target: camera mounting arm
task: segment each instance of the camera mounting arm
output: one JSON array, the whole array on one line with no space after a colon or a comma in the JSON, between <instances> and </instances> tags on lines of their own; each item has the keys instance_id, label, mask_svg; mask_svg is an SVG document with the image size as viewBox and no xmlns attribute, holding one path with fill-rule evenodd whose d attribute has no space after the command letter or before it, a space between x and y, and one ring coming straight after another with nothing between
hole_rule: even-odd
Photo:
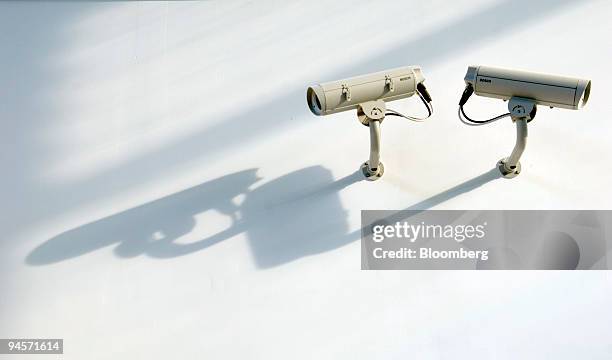
<instances>
[{"instance_id":1,"label":"camera mounting arm","mask_svg":"<svg viewBox=\"0 0 612 360\"><path fill-rule=\"evenodd\" d=\"M380 160L380 124L385 117L386 107L384 100L377 100L363 103L358 105L357 112L358 118L361 123L370 128L370 155L369 160L363 163L361 167L362 172L366 179L372 181L379 179L384 173L384 166Z\"/></svg>"},{"instance_id":2,"label":"camera mounting arm","mask_svg":"<svg viewBox=\"0 0 612 360\"><path fill-rule=\"evenodd\" d=\"M536 102L532 99L517 97L512 97L508 103L508 107L512 121L516 123L517 135L515 146L510 156L506 158L501 159L497 164L498 169L505 178L512 178L517 176L521 171L521 165L519 160L525 149L528 135L527 123L534 119L537 109Z\"/></svg>"}]
</instances>

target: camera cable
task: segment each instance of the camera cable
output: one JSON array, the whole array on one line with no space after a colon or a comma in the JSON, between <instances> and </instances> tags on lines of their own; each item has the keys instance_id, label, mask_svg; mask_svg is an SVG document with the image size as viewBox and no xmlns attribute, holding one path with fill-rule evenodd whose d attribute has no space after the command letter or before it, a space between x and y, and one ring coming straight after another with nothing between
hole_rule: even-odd
<instances>
[{"instance_id":1,"label":"camera cable","mask_svg":"<svg viewBox=\"0 0 612 360\"><path fill-rule=\"evenodd\" d=\"M432 116L433 112L433 108L432 99L425 86L421 82L417 86L417 93L419 97L427 109L428 113L426 117L421 118L402 114L394 110L388 109L385 114L387 116L395 116L400 117L416 122L422 122Z\"/></svg>"},{"instance_id":2,"label":"camera cable","mask_svg":"<svg viewBox=\"0 0 612 360\"><path fill-rule=\"evenodd\" d=\"M502 114L498 116L485 120L476 120L472 119L465 114L463 107L473 93L474 91L472 84L468 84L465 89L460 100L459 104L458 115L460 120L465 124L471 126L479 126L488 124L504 118L512 116L510 112Z\"/></svg>"}]
</instances>

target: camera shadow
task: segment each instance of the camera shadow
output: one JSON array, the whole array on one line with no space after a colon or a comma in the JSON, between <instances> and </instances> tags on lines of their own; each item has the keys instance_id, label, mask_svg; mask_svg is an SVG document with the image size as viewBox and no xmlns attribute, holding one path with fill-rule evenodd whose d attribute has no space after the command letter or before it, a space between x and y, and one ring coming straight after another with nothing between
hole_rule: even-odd
<instances>
[{"instance_id":1,"label":"camera shadow","mask_svg":"<svg viewBox=\"0 0 612 360\"><path fill-rule=\"evenodd\" d=\"M502 177L498 169L494 168L475 177L465 181L448 189L423 200L380 220L386 223L392 224L392 223L404 221L411 217L463 194L470 192L486 184ZM362 224L362 228L360 230L364 235L371 231L371 224ZM457 217L461 216L461 212L457 212ZM409 210L408 217L405 214Z\"/></svg>"},{"instance_id":2,"label":"camera shadow","mask_svg":"<svg viewBox=\"0 0 612 360\"><path fill-rule=\"evenodd\" d=\"M313 166L296 171L251 189L259 180L256 169L250 169L230 174L171 195L83 225L59 234L40 245L29 253L25 260L28 265L47 265L78 257L109 246L114 246L113 252L119 258L129 258L145 255L155 258L173 258L197 252L242 233L246 233L256 264L259 268L270 268L309 255L337 248L351 241L348 231L347 212L342 206L338 192L345 187L363 178L357 172L335 181L331 172L322 166ZM209 210L214 210L230 218L232 223L228 228L195 242L181 243L175 240L193 231L196 225L195 216ZM242 205L237 205L233 200L240 195L246 195Z\"/></svg>"},{"instance_id":3,"label":"camera shadow","mask_svg":"<svg viewBox=\"0 0 612 360\"><path fill-rule=\"evenodd\" d=\"M348 211L342 207L339 191L365 178L357 171L336 181L330 171L319 165L298 170L265 183L252 189L261 179L257 176L257 169L250 169L230 174L185 190L77 227L58 234L32 250L25 259L26 263L33 266L48 265L78 257L106 247L114 246L113 253L120 258L131 258L143 255L159 259L179 257L200 251L240 234L246 234L256 266L261 269L272 268L308 256L336 249L360 238L363 228L349 233ZM420 212L442 203L500 177L496 168L404 209ZM209 210L214 210L230 218L232 224L226 229L197 241L188 243L176 242L179 238L192 232L196 225L195 216ZM390 216L385 220L390 222L405 220L401 211L395 216ZM233 201L239 194L246 197L240 206Z\"/></svg>"},{"instance_id":4,"label":"camera shadow","mask_svg":"<svg viewBox=\"0 0 612 360\"><path fill-rule=\"evenodd\" d=\"M344 188L359 181L365 180L360 170L333 182L331 171L318 166L291 173L263 185L248 196L243 205L242 211L245 221L251 223L247 231L247 235L254 259L258 268L262 269L274 267L306 256L318 254L338 248L358 239L358 234L349 234L348 211L344 209L340 201L339 192ZM309 177L319 179L315 185Z\"/></svg>"}]
</instances>

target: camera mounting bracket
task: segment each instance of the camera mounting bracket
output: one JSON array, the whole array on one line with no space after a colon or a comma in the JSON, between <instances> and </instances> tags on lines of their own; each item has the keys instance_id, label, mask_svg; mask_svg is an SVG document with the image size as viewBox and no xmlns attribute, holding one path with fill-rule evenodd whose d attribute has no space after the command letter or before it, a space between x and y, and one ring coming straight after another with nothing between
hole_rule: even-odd
<instances>
[{"instance_id":1,"label":"camera mounting bracket","mask_svg":"<svg viewBox=\"0 0 612 360\"><path fill-rule=\"evenodd\" d=\"M519 160L525 149L528 135L527 123L534 119L537 108L535 100L521 97L512 97L508 103L508 108L512 121L516 124L517 134L515 146L510 156L502 159L497 162L497 167L504 178L515 178L521 171L521 165Z\"/></svg>"},{"instance_id":2,"label":"camera mounting bracket","mask_svg":"<svg viewBox=\"0 0 612 360\"><path fill-rule=\"evenodd\" d=\"M378 180L384 173L384 166L380 159L380 125L385 118L386 108L386 103L382 100L360 103L357 109L357 115L360 122L364 125L369 127L370 131L370 156L368 161L364 162L361 166L361 170L366 179L372 181Z\"/></svg>"}]
</instances>

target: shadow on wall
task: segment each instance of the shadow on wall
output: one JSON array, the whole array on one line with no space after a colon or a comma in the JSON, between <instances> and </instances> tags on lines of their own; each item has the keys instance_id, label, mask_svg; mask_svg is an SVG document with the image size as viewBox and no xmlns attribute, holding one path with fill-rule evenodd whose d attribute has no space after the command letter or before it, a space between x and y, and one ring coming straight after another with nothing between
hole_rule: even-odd
<instances>
[{"instance_id":1,"label":"shadow on wall","mask_svg":"<svg viewBox=\"0 0 612 360\"><path fill-rule=\"evenodd\" d=\"M264 269L284 264L303 257L336 249L360 238L361 229L350 233L347 218L347 211L343 208L338 194L341 189L364 179L360 171L334 181L330 171L320 166L313 166L293 172L250 190L260 179L256 175L256 169L250 169L224 176L183 191L78 227L55 236L35 249L27 256L26 261L29 265L46 265L77 257L108 246L115 245L114 252L118 257L129 258L141 255L147 255L154 258L171 258L186 255L206 248L241 233L246 233L257 267ZM219 233L192 243L180 243L175 241L192 231L196 225L195 216L208 210L215 210L231 218L232 225ZM500 177L496 168L411 206L407 210L425 210ZM233 199L243 193L246 198L240 206L234 203ZM390 217L389 221L403 220Z\"/></svg>"},{"instance_id":2,"label":"shadow on wall","mask_svg":"<svg viewBox=\"0 0 612 360\"><path fill-rule=\"evenodd\" d=\"M465 193L469 192L481 186L494 180L502 178L501 174L497 168L494 168L482 174L457 185L447 190L435 195L409 207L405 210L421 210L428 209Z\"/></svg>"},{"instance_id":3,"label":"shadow on wall","mask_svg":"<svg viewBox=\"0 0 612 360\"><path fill-rule=\"evenodd\" d=\"M330 171L320 166L315 166L296 171L260 186L251 191L250 187L260 180L256 175L256 169L250 169L224 176L183 191L84 225L57 235L32 251L25 260L29 265L45 265L77 257L107 246L115 245L114 252L118 257L129 258L144 254L156 258L172 258L196 252L246 231L257 267L268 268L294 260L300 257L333 249L350 242L346 213L341 204L338 191L347 186L362 179L361 174L357 172L335 182ZM179 244L176 240L192 231L196 224L195 216L209 210L215 210L231 218L233 223L229 228L199 241ZM235 204L232 199L244 193L246 197L241 207Z\"/></svg>"},{"instance_id":4,"label":"shadow on wall","mask_svg":"<svg viewBox=\"0 0 612 360\"><path fill-rule=\"evenodd\" d=\"M382 219L383 223L390 224L407 220L405 215L407 211L411 211L409 218L421 212L443 203L456 197L473 190L494 180L502 178L501 174L497 168L493 168L485 173L463 182L451 188L430 197L410 206L403 210ZM364 227L359 230L365 234L372 230L368 227ZM462 214L457 213L457 217Z\"/></svg>"}]
</instances>

